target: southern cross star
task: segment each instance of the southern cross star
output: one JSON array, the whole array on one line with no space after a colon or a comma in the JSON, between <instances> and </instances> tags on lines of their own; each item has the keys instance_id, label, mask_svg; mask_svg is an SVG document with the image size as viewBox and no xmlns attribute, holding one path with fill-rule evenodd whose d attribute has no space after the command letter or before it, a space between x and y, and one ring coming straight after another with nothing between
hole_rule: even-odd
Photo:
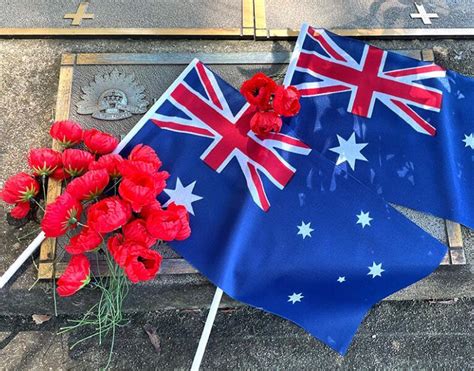
<instances>
[{"instance_id":1,"label":"southern cross star","mask_svg":"<svg viewBox=\"0 0 474 371\"><path fill-rule=\"evenodd\" d=\"M185 187L184 187L179 177L178 176L175 189L164 189L164 191L170 198L164 205L165 207L174 202L175 204L184 206L188 212L194 215L194 212L192 204L194 202L203 199L203 197L193 194L193 191L196 184L196 180Z\"/></svg>"},{"instance_id":2,"label":"southern cross star","mask_svg":"<svg viewBox=\"0 0 474 371\"><path fill-rule=\"evenodd\" d=\"M315 230L311 228L311 222L305 223L302 220L301 225L297 226L297 227L299 230L297 234L297 235L301 235L304 240L307 237L312 237L311 234L311 233Z\"/></svg>"},{"instance_id":3,"label":"southern cross star","mask_svg":"<svg viewBox=\"0 0 474 371\"><path fill-rule=\"evenodd\" d=\"M358 218L356 224L361 224L362 228L365 228L365 226L371 226L370 222L374 219L369 216L369 212L364 213L361 209L361 213L355 216Z\"/></svg>"},{"instance_id":4,"label":"southern cross star","mask_svg":"<svg viewBox=\"0 0 474 371\"><path fill-rule=\"evenodd\" d=\"M346 281L346 280L345 276L339 276L339 279L338 277L337 282L342 283Z\"/></svg>"},{"instance_id":5,"label":"southern cross star","mask_svg":"<svg viewBox=\"0 0 474 371\"><path fill-rule=\"evenodd\" d=\"M302 298L304 298L305 297L301 294L303 293L293 293L293 294L288 296L289 298L288 302L292 302L290 303L295 304L297 302L301 302Z\"/></svg>"},{"instance_id":6,"label":"southern cross star","mask_svg":"<svg viewBox=\"0 0 474 371\"><path fill-rule=\"evenodd\" d=\"M347 161L352 170L355 170L355 166L356 160L368 161L366 157L361 154L361 150L366 147L369 143L356 143L355 136L354 131L347 141L337 134L337 138L339 143L339 147L335 147L328 149L331 151L339 154L336 164L336 166Z\"/></svg>"},{"instance_id":7,"label":"southern cross star","mask_svg":"<svg viewBox=\"0 0 474 371\"><path fill-rule=\"evenodd\" d=\"M465 147L471 147L469 148L474 149L474 133L471 133L469 136L465 134L465 139L461 140L465 143Z\"/></svg>"},{"instance_id":8,"label":"southern cross star","mask_svg":"<svg viewBox=\"0 0 474 371\"><path fill-rule=\"evenodd\" d=\"M378 264L377 265L374 261L372 265L373 266L367 267L369 268L369 272L368 275L371 275L373 279L374 278L378 276L379 277L381 277L382 272L386 271L383 269L382 268L382 263Z\"/></svg>"}]
</instances>

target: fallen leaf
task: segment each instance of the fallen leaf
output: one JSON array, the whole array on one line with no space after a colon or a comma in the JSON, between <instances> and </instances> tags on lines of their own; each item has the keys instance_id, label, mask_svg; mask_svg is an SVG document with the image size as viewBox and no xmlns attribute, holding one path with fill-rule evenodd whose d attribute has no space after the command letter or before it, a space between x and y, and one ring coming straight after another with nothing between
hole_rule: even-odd
<instances>
[{"instance_id":1,"label":"fallen leaf","mask_svg":"<svg viewBox=\"0 0 474 371\"><path fill-rule=\"evenodd\" d=\"M45 322L49 321L51 318L51 316L39 314L34 314L33 313L32 318L35 323L35 324L40 325Z\"/></svg>"},{"instance_id":2,"label":"fallen leaf","mask_svg":"<svg viewBox=\"0 0 474 371\"><path fill-rule=\"evenodd\" d=\"M454 299L442 300L432 300L428 302L431 304L453 304L458 302L459 298L452 298Z\"/></svg>"},{"instance_id":3,"label":"fallen leaf","mask_svg":"<svg viewBox=\"0 0 474 371\"><path fill-rule=\"evenodd\" d=\"M158 337L157 332L157 328L149 324L145 324L143 327L144 330L147 334L153 346L158 354L160 354L161 350L160 338Z\"/></svg>"}]
</instances>

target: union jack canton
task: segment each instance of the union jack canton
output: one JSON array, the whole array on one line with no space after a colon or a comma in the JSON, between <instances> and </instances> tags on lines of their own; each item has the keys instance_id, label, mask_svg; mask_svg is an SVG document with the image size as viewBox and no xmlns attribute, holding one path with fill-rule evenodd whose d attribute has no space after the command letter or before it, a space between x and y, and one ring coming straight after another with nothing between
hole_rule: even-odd
<instances>
[{"instance_id":1,"label":"union jack canton","mask_svg":"<svg viewBox=\"0 0 474 371\"><path fill-rule=\"evenodd\" d=\"M213 139L212 142L202 154L200 158L215 171L222 172L230 161L236 159L245 177L247 185L253 199L266 212L270 206L261 178L262 173L278 188L283 189L295 173L295 169L278 154L276 148L286 151L306 155L312 150L299 140L285 134L273 133L263 138L256 135L250 130L250 120L257 109L246 102L235 114L231 109L214 75L200 62L196 60L192 65L192 69L199 79L199 87L191 86L185 79L178 84L168 97L168 101L176 108L176 112L171 111L172 116L155 112L149 119L163 129Z\"/></svg>"},{"instance_id":2,"label":"union jack canton","mask_svg":"<svg viewBox=\"0 0 474 371\"><path fill-rule=\"evenodd\" d=\"M417 131L426 134L435 135L436 129L412 109L411 105L438 112L441 106L442 94L439 90L415 83L415 81L437 77L445 77L445 69L433 64L403 68L387 69L385 65L388 52L369 45L365 45L358 62L332 39L325 30L317 30L308 26L307 36L315 42L321 48L310 50L302 49L296 64L296 70L318 78L321 81L296 84L303 96L316 96L351 91L348 106L348 111L354 114L371 118L375 101L378 100L392 110Z\"/></svg>"}]
</instances>

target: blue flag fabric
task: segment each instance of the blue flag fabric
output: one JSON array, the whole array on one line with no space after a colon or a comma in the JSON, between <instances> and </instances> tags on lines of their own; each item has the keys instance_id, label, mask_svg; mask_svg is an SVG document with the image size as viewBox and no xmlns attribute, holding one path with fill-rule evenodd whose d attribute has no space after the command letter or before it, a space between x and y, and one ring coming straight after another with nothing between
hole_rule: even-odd
<instances>
[{"instance_id":1,"label":"blue flag fabric","mask_svg":"<svg viewBox=\"0 0 474 371\"><path fill-rule=\"evenodd\" d=\"M446 247L404 217L358 181L297 139L287 126L284 133L258 138L250 131L249 122L253 110L238 92L201 63L194 60L121 143L118 149L126 156L136 144L148 144L157 151L171 177L161 201L165 206L170 202L184 205L191 214L192 235L188 240L172 243L173 248L231 297L293 321L340 353L345 353L357 328L370 307L385 297L427 276L438 266L446 252Z\"/></svg>"},{"instance_id":2,"label":"blue flag fabric","mask_svg":"<svg viewBox=\"0 0 474 371\"><path fill-rule=\"evenodd\" d=\"M286 121L303 141L345 170L389 201L461 223L474 229L474 104L474 79L446 70L432 63L422 62L396 53L384 51L356 40L304 25L299 36L285 80L285 85L294 85L299 88L303 95L301 99L302 108L298 116Z\"/></svg>"}]
</instances>

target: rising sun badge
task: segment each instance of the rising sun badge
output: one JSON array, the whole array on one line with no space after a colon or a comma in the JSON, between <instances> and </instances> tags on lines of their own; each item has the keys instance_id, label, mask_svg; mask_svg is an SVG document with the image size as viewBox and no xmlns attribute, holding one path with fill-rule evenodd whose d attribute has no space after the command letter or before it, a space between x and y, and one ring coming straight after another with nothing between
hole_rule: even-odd
<instances>
[{"instance_id":1,"label":"rising sun badge","mask_svg":"<svg viewBox=\"0 0 474 371\"><path fill-rule=\"evenodd\" d=\"M124 74L115 69L112 72L103 74L96 75L94 79L88 86L82 87L83 94L80 101L76 105L78 114L91 115L95 118L101 120L119 120L128 118L135 114L142 114L146 112L149 104L144 94L145 88L136 82L134 74Z\"/></svg>"}]
</instances>

